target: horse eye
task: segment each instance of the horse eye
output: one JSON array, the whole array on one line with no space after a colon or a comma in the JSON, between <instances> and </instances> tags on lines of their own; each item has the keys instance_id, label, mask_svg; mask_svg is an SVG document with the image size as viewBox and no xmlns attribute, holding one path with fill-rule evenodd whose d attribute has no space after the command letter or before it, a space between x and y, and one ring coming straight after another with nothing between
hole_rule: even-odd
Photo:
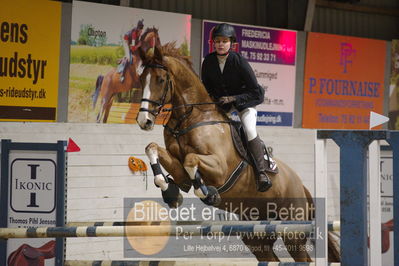
<instances>
[{"instance_id":1,"label":"horse eye","mask_svg":"<svg viewBox=\"0 0 399 266\"><path fill-rule=\"evenodd\" d=\"M158 77L158 83L163 83L164 81L164 79L160 77Z\"/></svg>"}]
</instances>

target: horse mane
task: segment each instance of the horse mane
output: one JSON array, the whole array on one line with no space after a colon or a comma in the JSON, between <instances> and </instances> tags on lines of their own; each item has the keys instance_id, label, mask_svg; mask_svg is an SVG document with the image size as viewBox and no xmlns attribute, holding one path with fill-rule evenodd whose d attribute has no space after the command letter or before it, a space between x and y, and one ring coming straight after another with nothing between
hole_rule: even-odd
<instances>
[{"instance_id":1,"label":"horse mane","mask_svg":"<svg viewBox=\"0 0 399 266\"><path fill-rule=\"evenodd\" d=\"M174 41L165 44L161 46L161 51L162 55L167 56L173 57L178 59L178 60L182 61L189 66L190 69L193 70L192 66L191 57L182 55L182 54L179 48L176 48L176 41Z\"/></svg>"},{"instance_id":2,"label":"horse mane","mask_svg":"<svg viewBox=\"0 0 399 266\"><path fill-rule=\"evenodd\" d=\"M180 49L176 47L176 41L172 41L160 46L159 48L162 55L167 56L169 56L177 59L185 64L191 70L195 73L191 59L191 56L186 56L182 54ZM153 33L155 34L160 43L159 38L158 29L154 27L148 27L141 36L140 39L141 41L145 40L148 34Z\"/></svg>"}]
</instances>

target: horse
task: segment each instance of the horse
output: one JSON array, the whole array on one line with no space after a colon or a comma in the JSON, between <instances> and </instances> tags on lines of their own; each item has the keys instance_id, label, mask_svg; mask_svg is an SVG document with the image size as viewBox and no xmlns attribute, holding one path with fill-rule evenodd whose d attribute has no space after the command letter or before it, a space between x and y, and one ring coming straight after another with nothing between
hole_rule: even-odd
<instances>
[{"instance_id":1,"label":"horse","mask_svg":"<svg viewBox=\"0 0 399 266\"><path fill-rule=\"evenodd\" d=\"M162 191L163 200L172 208L179 207L183 200L180 190L187 192L193 186L195 195L201 199L204 203L219 208L230 204L232 210L238 214L243 208L256 207L259 211L258 220L283 219L281 211L291 208L304 211L303 216L288 213L285 219L294 220L311 220L312 215L307 207L313 204L312 196L302 182L299 176L287 165L283 161L276 159L280 171L269 174L274 185L266 192L258 192L256 186L255 172L250 163L246 163L236 148L231 134L234 130L228 117L211 99L202 83L193 70L189 59L180 55L174 46L169 43L162 46L156 46L152 56L140 54L143 63L144 69L140 77L142 83L143 93L140 109L136 119L139 126L142 130L148 131L153 129L155 119L161 112L165 104L171 104L170 117L164 126L164 140L166 149L153 142L145 148L145 152L149 159L154 176L154 182ZM258 250L251 250L259 261L279 261L273 250L273 246L278 237L271 237L267 239L256 239L249 237L241 238L247 246L256 246L260 245L265 248ZM306 239L290 239L285 238L284 242L290 254L297 261L312 261L307 252ZM270 217L268 206L273 206L273 213L276 217ZM171 175L165 177L161 166ZM239 177L231 182L234 175Z\"/></svg>"},{"instance_id":2,"label":"horse","mask_svg":"<svg viewBox=\"0 0 399 266\"><path fill-rule=\"evenodd\" d=\"M132 63L126 62L126 66L123 83L120 80L121 74L115 69L110 70L107 74L98 76L96 81L95 90L92 96L93 104L93 109L95 108L99 97L101 99L100 106L96 119L97 123L101 122L106 123L114 98L117 93L126 92L134 88L141 88L141 84L138 73L140 72L141 60L138 49L132 53ZM158 31L156 28L147 28L140 38L140 48L143 52L147 52L159 42Z\"/></svg>"}]
</instances>

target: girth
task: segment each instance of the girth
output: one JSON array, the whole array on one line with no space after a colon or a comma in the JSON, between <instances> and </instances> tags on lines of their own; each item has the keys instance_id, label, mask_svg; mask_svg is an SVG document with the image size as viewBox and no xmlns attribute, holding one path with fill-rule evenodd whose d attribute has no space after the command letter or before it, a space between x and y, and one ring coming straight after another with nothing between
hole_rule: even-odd
<instances>
[{"instance_id":1,"label":"girth","mask_svg":"<svg viewBox=\"0 0 399 266\"><path fill-rule=\"evenodd\" d=\"M232 188L238 179L242 172L247 166L249 164L245 161L243 159L233 171L230 176L224 184L218 188L217 187L217 191L221 194L225 192L226 192Z\"/></svg>"}]
</instances>

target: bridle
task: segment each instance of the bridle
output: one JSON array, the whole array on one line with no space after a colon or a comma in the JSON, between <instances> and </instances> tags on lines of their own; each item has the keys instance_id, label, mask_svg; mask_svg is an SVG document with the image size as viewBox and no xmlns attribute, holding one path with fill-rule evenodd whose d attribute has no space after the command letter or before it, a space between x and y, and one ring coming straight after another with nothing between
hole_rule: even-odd
<instances>
[{"instance_id":1,"label":"bridle","mask_svg":"<svg viewBox=\"0 0 399 266\"><path fill-rule=\"evenodd\" d=\"M166 71L166 83L163 94L160 100L161 101L154 101L150 99L144 98L141 99L141 102L148 102L157 106L155 109L149 109L141 107L139 110L139 112L143 111L148 112L155 116L156 117L161 111L166 102L167 93L172 86L168 69L164 66L160 64L156 63L150 63L152 64L147 64L146 63L145 68L158 68Z\"/></svg>"},{"instance_id":2,"label":"bridle","mask_svg":"<svg viewBox=\"0 0 399 266\"><path fill-rule=\"evenodd\" d=\"M150 63L145 65L145 68L158 68L166 71L166 83L163 94L160 101L155 101L150 99L144 98L141 99L141 102L148 102L153 104L157 106L156 109L151 110L146 108L140 107L139 112L143 111L151 113L155 118L161 111L167 112L171 112L174 110L181 108L190 107L178 120L174 128L170 128L166 123L163 123L164 128L165 128L178 140L179 137L185 134L195 128L202 126L209 125L213 125L223 123L233 123L235 122L230 120L224 121L204 121L193 124L186 128L181 129L180 127L184 120L186 120L191 114L193 110L193 107L203 105L216 105L216 102L191 103L169 108L163 108L166 103L166 97L169 90L172 89L172 80L171 82L169 71L167 67L161 64L157 63ZM165 120L167 117L165 115Z\"/></svg>"}]
</instances>

